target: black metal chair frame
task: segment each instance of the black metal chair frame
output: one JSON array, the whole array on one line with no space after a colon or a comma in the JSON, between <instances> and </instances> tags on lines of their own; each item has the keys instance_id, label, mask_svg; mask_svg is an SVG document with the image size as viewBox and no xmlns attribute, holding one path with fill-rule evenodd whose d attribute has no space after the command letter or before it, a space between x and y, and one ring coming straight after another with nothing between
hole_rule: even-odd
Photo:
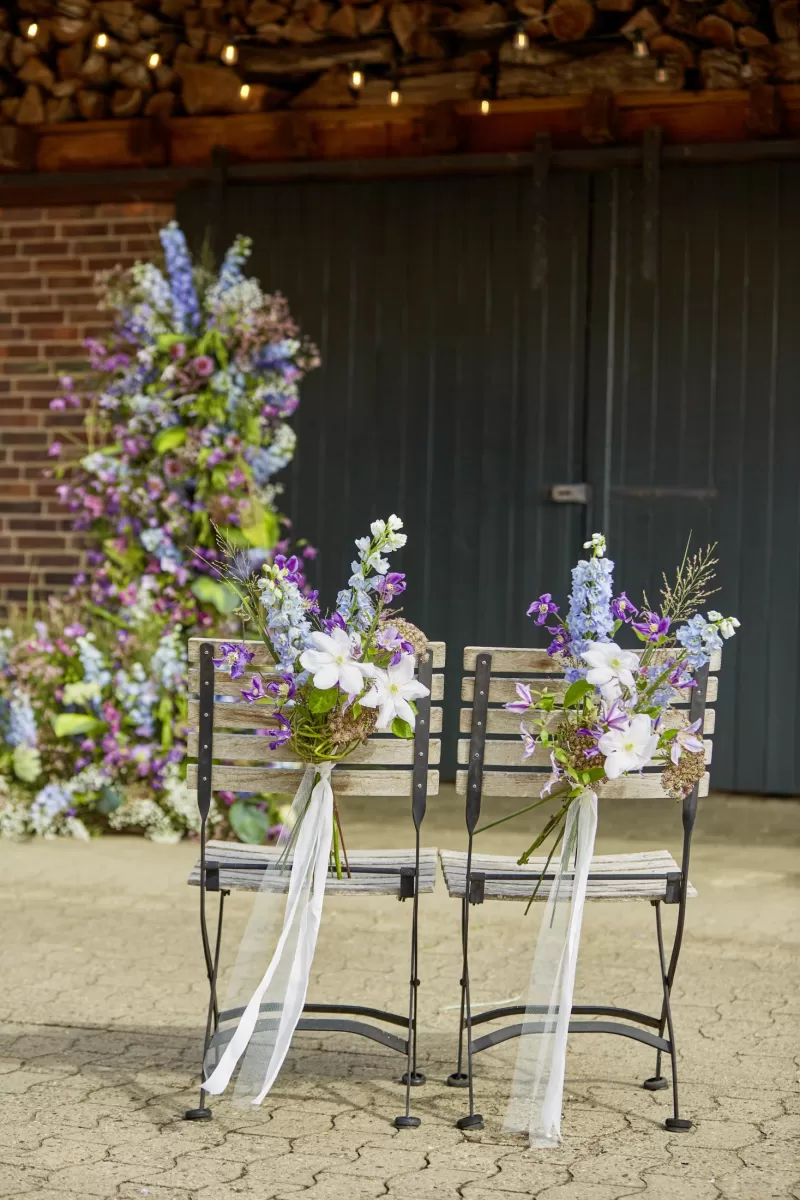
<instances>
[{"instance_id":1,"label":"black metal chair frame","mask_svg":"<svg viewBox=\"0 0 800 1200\"><path fill-rule=\"evenodd\" d=\"M417 1069L419 884L420 880L420 832L427 805L432 671L432 653L419 663L418 675L421 683L429 689L429 695L416 701L418 713L415 726L411 810L415 833L415 866L350 866L351 873L399 875L399 900L412 900L411 944L408 1013L404 1015L359 1005L305 1003L304 1013L326 1014L316 1017L301 1017L297 1030L350 1033L375 1041L406 1057L406 1069L399 1082L405 1085L405 1111L393 1120L396 1128L417 1128L422 1119L411 1114L411 1088L425 1083L425 1075ZM225 1045L234 1031L220 1031L220 1023L240 1017L245 1008L220 1011L217 990L225 900L231 890L220 887L220 864L206 858L207 825L212 793L215 671L213 661L214 645L201 644L199 677L201 702L198 726L198 806L201 818L200 845L200 927L209 991L202 1064L212 1046ZM201 1081L199 1107L185 1111L186 1120L208 1120L213 1116ZM214 948L212 952L206 900L209 892L219 892ZM362 1020L344 1019L340 1016L368 1018L404 1028L404 1037ZM264 861L236 861L235 870L265 870ZM265 1003L260 1010L266 1012L275 1007Z\"/></svg>"},{"instance_id":2,"label":"black metal chair frame","mask_svg":"<svg viewBox=\"0 0 800 1200\"><path fill-rule=\"evenodd\" d=\"M663 1122L669 1131L688 1131L693 1123L680 1117L676 1044L671 1002L671 995L683 938L689 882L688 876L691 842L698 802L699 784L682 803L683 846L680 872L615 874L590 873L589 880L665 880L665 895L651 900L654 910L663 996L661 1012L658 1017L630 1009L595 1005L573 1005L572 1015L581 1016L623 1018L619 1020L570 1020L569 1033L608 1033L630 1038L656 1049L656 1073L641 1084L651 1092L669 1087L669 1081L661 1075L662 1055L670 1056L674 1114ZM469 1088L469 1112L455 1123L461 1129L483 1129L483 1116L475 1111L473 1055L512 1038L545 1030L546 1022L515 1023L473 1039L473 1027L503 1018L524 1016L528 1009L523 1005L497 1007L473 1017L471 1009L469 971L469 930L470 906L484 902L486 880L521 879L525 873L472 871L473 838L481 810L483 771L492 655L487 652L477 655L465 807L468 842L465 888L461 911L462 961L461 994L457 1069L447 1079L447 1086ZM704 718L709 674L708 665L695 674L696 686L692 689L689 713L690 721ZM661 903L678 905L676 927L671 950L667 958L662 922ZM540 875L530 872L532 889ZM547 873L544 880L554 879L553 873ZM466 1040L466 1072L463 1065Z\"/></svg>"}]
</instances>

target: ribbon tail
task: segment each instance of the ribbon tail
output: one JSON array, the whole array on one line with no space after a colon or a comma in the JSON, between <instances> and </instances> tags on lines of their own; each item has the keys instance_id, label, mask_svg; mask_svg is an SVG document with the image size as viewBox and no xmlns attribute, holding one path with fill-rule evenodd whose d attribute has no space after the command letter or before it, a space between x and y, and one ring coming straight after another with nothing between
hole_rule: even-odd
<instances>
[{"instance_id":1,"label":"ribbon tail","mask_svg":"<svg viewBox=\"0 0 800 1200\"><path fill-rule=\"evenodd\" d=\"M233 1034L202 1087L211 1094L220 1094L227 1086L239 1060L247 1052L237 1087L236 1098L260 1103L272 1085L285 1058L304 1005L322 912L332 836L333 794L329 778L334 764L324 763L317 767L308 767L292 808L302 816L302 823L294 845L291 873L281 933L269 966L249 1000ZM240 946L239 962L249 962L263 947L252 943L267 924L256 909ZM267 872L256 905L274 901ZM311 789L315 774L319 777Z\"/></svg>"},{"instance_id":2,"label":"ribbon tail","mask_svg":"<svg viewBox=\"0 0 800 1200\"><path fill-rule=\"evenodd\" d=\"M567 1046L584 904L597 827L597 796L588 789L568 809L561 857L548 896L536 946L524 1023L539 1026L539 1031L523 1035L520 1040L511 1097L504 1124L506 1132L528 1132L531 1147L544 1148L559 1145Z\"/></svg>"}]
</instances>

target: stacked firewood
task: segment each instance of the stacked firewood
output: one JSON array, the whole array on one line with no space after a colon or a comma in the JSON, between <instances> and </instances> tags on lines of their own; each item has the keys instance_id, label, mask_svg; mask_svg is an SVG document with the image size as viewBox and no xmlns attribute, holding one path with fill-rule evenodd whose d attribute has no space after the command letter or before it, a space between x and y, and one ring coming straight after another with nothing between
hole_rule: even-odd
<instances>
[{"instance_id":1,"label":"stacked firewood","mask_svg":"<svg viewBox=\"0 0 800 1200\"><path fill-rule=\"evenodd\" d=\"M800 0L668 0L650 3L634 0L11 0L0 12L0 122L28 126L76 120L249 112L282 107L315 108L587 93L597 90L623 91L740 88L754 82L800 82Z\"/></svg>"}]
</instances>

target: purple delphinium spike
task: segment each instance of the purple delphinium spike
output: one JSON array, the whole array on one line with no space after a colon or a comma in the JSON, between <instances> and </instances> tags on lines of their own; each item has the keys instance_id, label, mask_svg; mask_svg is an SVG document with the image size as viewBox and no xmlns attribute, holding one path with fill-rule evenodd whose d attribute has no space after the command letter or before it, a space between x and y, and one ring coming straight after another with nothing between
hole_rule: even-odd
<instances>
[{"instance_id":1,"label":"purple delphinium spike","mask_svg":"<svg viewBox=\"0 0 800 1200\"><path fill-rule=\"evenodd\" d=\"M516 689L517 693L520 698L519 700L506 703L504 706L506 710L517 713L526 713L529 709L533 707L533 702L530 689L527 685L520 683L516 683Z\"/></svg>"},{"instance_id":2,"label":"purple delphinium spike","mask_svg":"<svg viewBox=\"0 0 800 1200\"><path fill-rule=\"evenodd\" d=\"M538 599L532 602L527 611L528 617L535 617L535 623L538 625L544 625L551 613L558 613L560 607L552 601L552 596L549 592L541 595Z\"/></svg>"}]
</instances>

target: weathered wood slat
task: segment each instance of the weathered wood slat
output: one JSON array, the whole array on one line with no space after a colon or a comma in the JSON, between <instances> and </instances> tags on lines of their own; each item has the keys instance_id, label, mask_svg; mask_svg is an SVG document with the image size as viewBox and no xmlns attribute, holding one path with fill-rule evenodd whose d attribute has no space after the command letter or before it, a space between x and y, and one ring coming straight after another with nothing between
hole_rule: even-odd
<instances>
[{"instance_id":1,"label":"weathered wood slat","mask_svg":"<svg viewBox=\"0 0 800 1200\"><path fill-rule=\"evenodd\" d=\"M484 764L488 767L508 766L526 772L535 767L550 765L550 750L538 744L532 756L527 759L522 758L523 749L521 741L495 740L486 741L484 756ZM459 739L457 763L465 765L469 763L469 753L470 741ZM712 760L713 745L710 740L705 740L705 763L710 764ZM662 764L651 759L648 766L661 768Z\"/></svg>"},{"instance_id":2,"label":"weathered wood slat","mask_svg":"<svg viewBox=\"0 0 800 1200\"><path fill-rule=\"evenodd\" d=\"M529 901L535 886L529 875L543 869L546 863L546 856L532 858L526 866L519 866L516 859L506 856L492 856L473 853L472 871L489 871L529 873L527 879L485 880L485 897L510 901ZM677 864L668 850L593 856L590 871L603 874L638 873L649 874L673 872L679 870ZM652 899L665 894L666 880L594 880L590 878L587 890L587 899L620 900ZM466 853L442 850L439 854L449 895L460 898L464 896L466 876ZM549 890L549 882L545 881L536 896L537 902L546 900ZM690 883L687 896L694 897L698 894Z\"/></svg>"},{"instance_id":3,"label":"weathered wood slat","mask_svg":"<svg viewBox=\"0 0 800 1200\"><path fill-rule=\"evenodd\" d=\"M239 793L254 793L265 792L283 794L294 794L303 776L303 770L263 766L242 766L214 764L212 776L212 789ZM336 768L332 776L333 790L338 795L381 796L394 796L411 797L412 769L385 770L365 768L353 770L342 766ZM428 773L428 796L437 796L439 788L439 772L431 769ZM197 785L197 764L189 764L187 768L187 785L194 790Z\"/></svg>"},{"instance_id":4,"label":"weathered wood slat","mask_svg":"<svg viewBox=\"0 0 800 1200\"><path fill-rule=\"evenodd\" d=\"M296 752L289 747L281 747L275 750L270 750L266 737L253 735L223 734L215 732L213 746L215 758L242 762L265 763L271 762L300 763ZM366 764L392 766L411 766L414 759L414 746L412 741L406 741L396 738L373 737L344 760L347 765ZM441 742L436 739L430 741L429 764L438 765L440 758ZM188 752L189 757L198 757L198 734L193 732L189 735Z\"/></svg>"},{"instance_id":5,"label":"weathered wood slat","mask_svg":"<svg viewBox=\"0 0 800 1200\"><path fill-rule=\"evenodd\" d=\"M489 703L503 703L518 699L516 688L516 678L491 678L489 692ZM567 686L564 679L541 679L541 687L532 686L532 691L543 691L545 687L552 694L559 698L563 697ZM474 694L474 677L470 676L462 679L461 701L472 702ZM679 706L688 706L690 701L690 690L673 689L673 703ZM712 703L716 701L718 692L718 676L710 676L708 681L707 702ZM530 678L526 682L532 684Z\"/></svg>"},{"instance_id":6,"label":"weathered wood slat","mask_svg":"<svg viewBox=\"0 0 800 1200\"><path fill-rule=\"evenodd\" d=\"M237 702L215 703L214 729L250 730L264 727L270 723L266 716L269 710L266 706L249 704L241 700ZM199 720L200 704L199 700L190 697L188 704L188 727L193 730L197 728ZM442 709L438 706L432 706L430 718L430 732L436 734L442 732Z\"/></svg>"},{"instance_id":7,"label":"weathered wood slat","mask_svg":"<svg viewBox=\"0 0 800 1200\"><path fill-rule=\"evenodd\" d=\"M251 670L257 670L272 665L274 661L267 648L261 640L245 639L243 643L237 639L189 638L189 663L193 665L199 663L200 645L209 642L216 647L226 641L245 645L254 655L250 665ZM445 665L446 648L444 642L429 642L433 655L433 664L434 668L442 669Z\"/></svg>"},{"instance_id":8,"label":"weathered wood slat","mask_svg":"<svg viewBox=\"0 0 800 1200\"><path fill-rule=\"evenodd\" d=\"M494 771L484 772L482 792L484 796L517 797L534 799L540 795L541 790L549 775L547 770L532 770L528 772ZM653 771L611 781L602 787L601 800L628 798L644 799L655 798L666 799L660 781L660 772ZM467 771L458 771L456 777L456 793L465 796L467 787ZM708 796L710 778L707 772L700 781L699 797Z\"/></svg>"},{"instance_id":9,"label":"weathered wood slat","mask_svg":"<svg viewBox=\"0 0 800 1200\"><path fill-rule=\"evenodd\" d=\"M415 865L415 850L352 851L347 858L352 866L371 866L379 869L375 875L355 874L350 878L329 877L326 883L326 892L333 894L354 894L399 895L401 878L396 874L379 873L383 867L398 868ZM220 886L225 889L258 891L264 882L264 873L257 870L237 870L237 862L263 860L265 864L277 862L279 855L278 848L212 841L207 844L207 859L220 864ZM420 851L420 892L433 892L436 878L437 853L435 849L427 848ZM288 886L287 874L276 875L268 880L267 890L284 893ZM193 868L188 880L189 885L200 886L200 865L198 861Z\"/></svg>"},{"instance_id":10,"label":"weathered wood slat","mask_svg":"<svg viewBox=\"0 0 800 1200\"><path fill-rule=\"evenodd\" d=\"M490 709L487 716L486 729L488 736L507 735L519 735L520 724L522 719L521 715L501 709ZM685 727L688 723L688 710L669 710L663 719L664 727L675 728ZM530 719L545 718L547 728L551 730L557 727L562 717L561 712L546 713L540 709L531 714ZM460 733L472 733L472 708L461 708L460 713ZM715 728L715 709L709 707L705 713L703 733L713 735Z\"/></svg>"},{"instance_id":11,"label":"weathered wood slat","mask_svg":"<svg viewBox=\"0 0 800 1200\"><path fill-rule=\"evenodd\" d=\"M242 688L249 688L251 675L247 674L241 678L233 680L221 672L217 672L214 682L214 689L215 695L233 696L240 700ZM432 700L442 700L444 693L444 676L439 673L433 675L432 686ZM191 667L188 673L188 685L190 693L197 695L199 691L199 668ZM267 679L271 677L270 673L263 671L259 671L263 678Z\"/></svg>"},{"instance_id":12,"label":"weathered wood slat","mask_svg":"<svg viewBox=\"0 0 800 1200\"><path fill-rule=\"evenodd\" d=\"M563 674L563 666L554 658L548 655L545 650L529 648L499 647L484 646L478 647L473 646L464 648L463 663L464 671L475 672L477 654L486 653L492 654L491 674L517 674L521 677L559 674ZM719 672L721 665L721 652L716 652L712 657L709 669L711 673ZM658 651L654 657L654 662L664 657L666 652ZM635 649L631 651L640 657L644 649Z\"/></svg>"}]
</instances>

